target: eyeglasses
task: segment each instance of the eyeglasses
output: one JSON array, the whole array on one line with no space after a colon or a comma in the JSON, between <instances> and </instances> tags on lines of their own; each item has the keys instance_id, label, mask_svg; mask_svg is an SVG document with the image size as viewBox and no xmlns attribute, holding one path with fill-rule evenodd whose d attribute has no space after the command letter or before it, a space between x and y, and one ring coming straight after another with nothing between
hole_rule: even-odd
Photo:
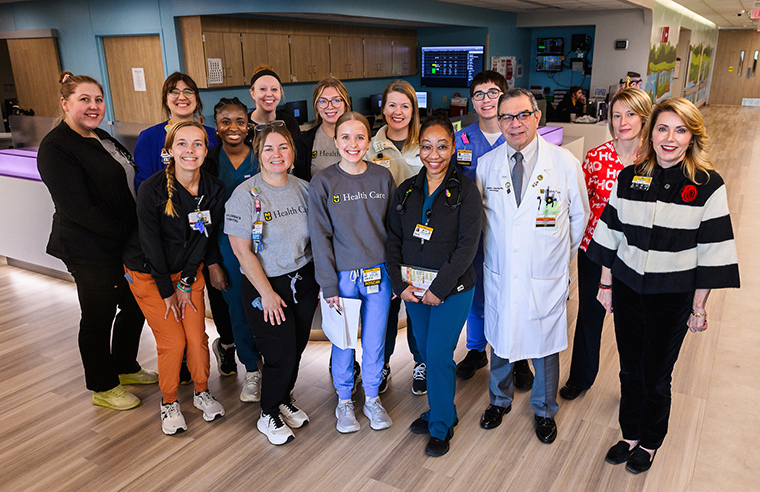
<instances>
[{"instance_id":1,"label":"eyeglasses","mask_svg":"<svg viewBox=\"0 0 760 492\"><path fill-rule=\"evenodd\" d=\"M340 97L336 97L331 99L321 98L317 99L317 104L319 108L327 108L329 103L334 107L338 107L343 104L344 100Z\"/></svg>"},{"instance_id":2,"label":"eyeglasses","mask_svg":"<svg viewBox=\"0 0 760 492\"><path fill-rule=\"evenodd\" d=\"M420 146L420 155L429 155L434 149L438 154L439 156L444 155L451 149L451 145L442 144L434 147L430 145L424 144Z\"/></svg>"},{"instance_id":3,"label":"eyeglasses","mask_svg":"<svg viewBox=\"0 0 760 492\"><path fill-rule=\"evenodd\" d=\"M489 99L494 99L498 98L501 94L501 90L497 89L490 89L486 92L480 91L475 92L472 96L473 101L480 101L484 100L487 94Z\"/></svg>"},{"instance_id":4,"label":"eyeglasses","mask_svg":"<svg viewBox=\"0 0 760 492\"><path fill-rule=\"evenodd\" d=\"M521 122L525 122L530 117L538 111L536 110L532 111L525 111L518 114L504 114L498 115L497 119L501 123L505 124L509 124L516 119Z\"/></svg>"},{"instance_id":5,"label":"eyeglasses","mask_svg":"<svg viewBox=\"0 0 760 492\"><path fill-rule=\"evenodd\" d=\"M186 89L182 91L178 89L172 89L167 93L176 98L180 96L180 94L184 95L185 97L190 98L195 96L195 92L194 91L190 89Z\"/></svg>"},{"instance_id":6,"label":"eyeglasses","mask_svg":"<svg viewBox=\"0 0 760 492\"><path fill-rule=\"evenodd\" d=\"M256 132L261 132L265 130L270 127L275 128L279 128L285 126L285 122L282 120L274 120L274 121L262 124L258 124L254 126L255 133Z\"/></svg>"}]
</instances>

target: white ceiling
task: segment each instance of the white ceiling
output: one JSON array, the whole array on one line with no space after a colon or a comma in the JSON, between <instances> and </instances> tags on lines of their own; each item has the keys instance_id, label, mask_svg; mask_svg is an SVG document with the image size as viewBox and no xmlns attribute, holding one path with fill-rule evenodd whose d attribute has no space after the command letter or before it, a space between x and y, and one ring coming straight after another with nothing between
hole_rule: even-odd
<instances>
[{"instance_id":1,"label":"white ceiling","mask_svg":"<svg viewBox=\"0 0 760 492\"><path fill-rule=\"evenodd\" d=\"M497 10L521 13L534 13L563 11L627 9L644 7L652 8L655 0L439 0L445 2ZM734 28L738 27L751 28L753 24L746 12L753 8L755 0L674 0L675 2L715 23L719 28ZM746 11L741 15L736 15L742 11Z\"/></svg>"}]
</instances>

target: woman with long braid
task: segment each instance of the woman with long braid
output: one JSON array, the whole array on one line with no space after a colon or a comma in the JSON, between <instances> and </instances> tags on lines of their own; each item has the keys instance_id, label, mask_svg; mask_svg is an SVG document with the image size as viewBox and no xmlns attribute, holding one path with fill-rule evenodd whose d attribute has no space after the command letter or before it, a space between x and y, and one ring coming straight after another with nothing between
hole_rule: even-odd
<instances>
[{"instance_id":1,"label":"woman with long braid","mask_svg":"<svg viewBox=\"0 0 760 492\"><path fill-rule=\"evenodd\" d=\"M223 182L200 169L208 149L207 134L200 123L190 121L171 126L167 133L166 146L171 157L166 170L158 172L146 180L140 188L137 201L138 231L131 239L125 252L125 267L132 290L155 336L158 353L159 383L163 397L161 405L162 430L168 436L187 429L177 398L183 352L187 351L187 362L195 387L193 402L195 407L202 410L204 419L209 422L225 414L224 407L208 393L209 360L208 337L205 330L203 293L205 282L201 273L203 262L213 265L220 261L216 241L210 240L223 219L225 188Z\"/></svg>"}]
</instances>

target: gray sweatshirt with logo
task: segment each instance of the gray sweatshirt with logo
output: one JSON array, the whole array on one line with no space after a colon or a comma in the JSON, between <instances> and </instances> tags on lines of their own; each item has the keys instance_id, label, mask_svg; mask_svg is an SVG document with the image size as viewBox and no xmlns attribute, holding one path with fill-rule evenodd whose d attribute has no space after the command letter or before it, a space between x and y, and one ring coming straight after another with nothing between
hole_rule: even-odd
<instances>
[{"instance_id":1,"label":"gray sweatshirt with logo","mask_svg":"<svg viewBox=\"0 0 760 492\"><path fill-rule=\"evenodd\" d=\"M358 175L349 175L336 164L318 172L312 179L309 186L309 229L317 279L326 298L338 295L338 272L369 268L385 261L386 231L386 219L395 185L392 175L387 169L370 162L365 172Z\"/></svg>"}]
</instances>

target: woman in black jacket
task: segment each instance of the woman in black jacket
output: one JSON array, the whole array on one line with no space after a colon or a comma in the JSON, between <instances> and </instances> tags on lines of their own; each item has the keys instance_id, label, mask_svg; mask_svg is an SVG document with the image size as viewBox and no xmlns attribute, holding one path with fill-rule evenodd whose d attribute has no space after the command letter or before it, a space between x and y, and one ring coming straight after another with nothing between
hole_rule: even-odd
<instances>
[{"instance_id":1,"label":"woman in black jacket","mask_svg":"<svg viewBox=\"0 0 760 492\"><path fill-rule=\"evenodd\" d=\"M431 435L425 452L432 457L447 453L454 428L458 421L454 404L455 382L455 367L453 353L473 300L475 275L472 263L477 249L483 212L480 194L472 181L459 173L450 163L454 148L454 129L445 116L432 116L423 123L420 133L420 157L425 167L418 175L404 181L395 192L388 220L387 260L393 291L406 302L407 313L411 318L414 335L427 370L429 410L411 425L411 432Z\"/></svg>"},{"instance_id":2,"label":"woman in black jacket","mask_svg":"<svg viewBox=\"0 0 760 492\"><path fill-rule=\"evenodd\" d=\"M225 188L222 182L201 169L208 147L207 133L199 122L187 121L171 126L167 133L166 146L170 159L167 168L148 178L140 187L137 203L138 231L129 242L123 257L130 286L154 334L158 353L159 383L163 397L161 405L162 430L168 436L187 429L177 398L177 388L180 381L180 367L186 349L187 363L195 387L194 406L203 412L203 419L210 422L225 414L224 407L208 392L209 358L208 337L205 330L205 320L203 263L213 265L219 262L217 244L214 239L217 228L223 219Z\"/></svg>"},{"instance_id":3,"label":"woman in black jacket","mask_svg":"<svg viewBox=\"0 0 760 492\"><path fill-rule=\"evenodd\" d=\"M141 401L123 388L121 384L148 384L157 382L157 373L142 369L136 360L144 318L125 280L122 259L124 246L137 224L134 194L135 166L129 151L98 127L106 114L101 85L91 77L64 72L61 76L61 103L65 116L62 122L42 140L38 155L38 170L56 206L47 253L63 260L76 283L81 312L78 342L85 374L86 387L93 392L93 404L124 411L138 405Z\"/></svg>"}]
</instances>

